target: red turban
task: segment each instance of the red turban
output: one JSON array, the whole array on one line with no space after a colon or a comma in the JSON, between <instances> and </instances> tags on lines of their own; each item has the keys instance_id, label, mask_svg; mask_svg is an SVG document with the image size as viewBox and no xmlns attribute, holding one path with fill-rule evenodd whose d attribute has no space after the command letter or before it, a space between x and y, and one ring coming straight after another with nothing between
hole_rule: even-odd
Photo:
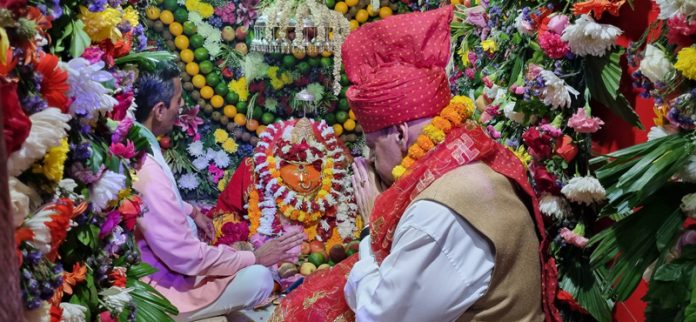
<instances>
[{"instance_id":1,"label":"red turban","mask_svg":"<svg viewBox=\"0 0 696 322\"><path fill-rule=\"evenodd\" d=\"M450 97L448 80L445 70L450 55L450 23L452 19L452 7L448 6L437 10L393 16L381 21L364 25L349 35L342 47L343 61L348 78L354 84L348 90L346 95L357 118L366 133L377 131L398 124L421 118L435 116L448 104Z\"/></svg>"}]
</instances>

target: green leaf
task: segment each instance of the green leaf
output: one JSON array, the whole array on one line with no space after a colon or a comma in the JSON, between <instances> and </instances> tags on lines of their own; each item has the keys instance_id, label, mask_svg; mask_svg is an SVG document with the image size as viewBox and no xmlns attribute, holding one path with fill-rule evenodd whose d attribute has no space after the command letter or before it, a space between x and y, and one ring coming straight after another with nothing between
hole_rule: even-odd
<instances>
[{"instance_id":1,"label":"green leaf","mask_svg":"<svg viewBox=\"0 0 696 322\"><path fill-rule=\"evenodd\" d=\"M639 118L627 100L619 91L619 86L621 78L621 68L619 63L621 52L617 50L609 54L602 57L586 56L583 62L583 68L588 88L590 89L591 97L601 103L615 114L631 124L639 128L643 128Z\"/></svg>"},{"instance_id":2,"label":"green leaf","mask_svg":"<svg viewBox=\"0 0 696 322\"><path fill-rule=\"evenodd\" d=\"M515 64L514 64L508 84L508 87L512 85L517 82L522 73L522 69L524 64L524 61L518 56L515 60Z\"/></svg>"},{"instance_id":3,"label":"green leaf","mask_svg":"<svg viewBox=\"0 0 696 322\"><path fill-rule=\"evenodd\" d=\"M655 272L653 279L657 281L676 281L682 278L682 265L671 264L667 264L659 267Z\"/></svg>"},{"instance_id":4,"label":"green leaf","mask_svg":"<svg viewBox=\"0 0 696 322\"><path fill-rule=\"evenodd\" d=\"M127 274L128 278L139 279L157 272L158 270L151 266L145 263L138 263L140 264L134 265L129 267Z\"/></svg>"},{"instance_id":5,"label":"green leaf","mask_svg":"<svg viewBox=\"0 0 696 322\"><path fill-rule=\"evenodd\" d=\"M97 250L99 246L98 236L100 231L99 228L94 225L88 225L86 226L82 226L78 228L79 230L77 234L77 238L83 245L88 247L93 250Z\"/></svg>"},{"instance_id":6,"label":"green leaf","mask_svg":"<svg viewBox=\"0 0 696 322\"><path fill-rule=\"evenodd\" d=\"M158 63L162 61L172 60L176 57L173 54L167 51L154 51L152 52L145 52L131 53L128 55L115 59L114 62L117 66L118 65L129 63L136 63L145 69L149 71L154 71Z\"/></svg>"},{"instance_id":7,"label":"green leaf","mask_svg":"<svg viewBox=\"0 0 696 322\"><path fill-rule=\"evenodd\" d=\"M694 267L692 272L692 276L690 284L691 293L691 297L689 305L685 308L685 317L684 322L696 322L696 267Z\"/></svg>"},{"instance_id":8,"label":"green leaf","mask_svg":"<svg viewBox=\"0 0 696 322\"><path fill-rule=\"evenodd\" d=\"M565 265L559 264L559 271L561 278L559 281L559 287L572 295L582 307L586 309L597 321L604 322L609 322L612 318L611 314L612 312L613 302L604 296L602 290L602 276L591 269L587 263L582 259L575 261L571 261Z\"/></svg>"},{"instance_id":9,"label":"green leaf","mask_svg":"<svg viewBox=\"0 0 696 322\"><path fill-rule=\"evenodd\" d=\"M68 23L63 30L61 37L57 39L54 45L53 50L55 53L60 53L66 49L63 45L64 40L68 38L73 32L73 25L72 23Z\"/></svg>"},{"instance_id":10,"label":"green leaf","mask_svg":"<svg viewBox=\"0 0 696 322\"><path fill-rule=\"evenodd\" d=\"M86 48L91 44L91 40L88 34L84 30L85 25L82 20L74 20L71 24L73 27L73 31L70 46L70 55L73 57L80 57Z\"/></svg>"}]
</instances>

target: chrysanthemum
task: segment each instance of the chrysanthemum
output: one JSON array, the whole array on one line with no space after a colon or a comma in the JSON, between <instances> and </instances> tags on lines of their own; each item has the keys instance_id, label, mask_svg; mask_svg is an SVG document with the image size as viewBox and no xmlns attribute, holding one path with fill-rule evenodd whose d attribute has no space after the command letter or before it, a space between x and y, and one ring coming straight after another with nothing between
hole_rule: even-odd
<instances>
[{"instance_id":1,"label":"chrysanthemum","mask_svg":"<svg viewBox=\"0 0 696 322\"><path fill-rule=\"evenodd\" d=\"M558 219L563 219L567 217L572 213L569 206L565 199L561 197L548 194L544 194L539 200L539 208L542 213L548 216L551 216Z\"/></svg>"},{"instance_id":2,"label":"chrysanthemum","mask_svg":"<svg viewBox=\"0 0 696 322\"><path fill-rule=\"evenodd\" d=\"M606 192L599 181L595 178L591 176L587 176L585 177L574 177L562 188L561 193L567 197L571 201L587 205L602 201L606 199Z\"/></svg>"},{"instance_id":3,"label":"chrysanthemum","mask_svg":"<svg viewBox=\"0 0 696 322\"><path fill-rule=\"evenodd\" d=\"M69 303L65 302L60 303L60 307L62 310L62 317L61 321L70 322L79 322L86 321L85 313L87 312L87 308L81 305Z\"/></svg>"},{"instance_id":4,"label":"chrysanthemum","mask_svg":"<svg viewBox=\"0 0 696 322\"><path fill-rule=\"evenodd\" d=\"M202 170L208 167L210 161L203 156L200 156L198 157L192 161L193 166L198 170Z\"/></svg>"},{"instance_id":5,"label":"chrysanthemum","mask_svg":"<svg viewBox=\"0 0 696 322\"><path fill-rule=\"evenodd\" d=\"M84 115L87 119L96 117L98 113L111 111L118 101L111 96L109 90L101 84L113 80L113 76L108 72L103 70L106 64L102 61L91 64L84 58L79 57L73 59L63 66L68 70L69 74L70 89L68 93L74 100L70 107L71 114L76 115Z\"/></svg>"},{"instance_id":6,"label":"chrysanthemum","mask_svg":"<svg viewBox=\"0 0 696 322\"><path fill-rule=\"evenodd\" d=\"M194 190L198 188L199 184L199 183L198 179L196 175L192 173L186 173L179 178L178 183L180 188L187 190Z\"/></svg>"},{"instance_id":7,"label":"chrysanthemum","mask_svg":"<svg viewBox=\"0 0 696 322\"><path fill-rule=\"evenodd\" d=\"M595 56L603 56L609 48L613 46L617 37L622 34L622 30L612 25L606 24L598 24L593 18L588 15L581 15L574 23L566 28L563 33L562 39L568 43L572 52L580 56L592 55Z\"/></svg>"},{"instance_id":8,"label":"chrysanthemum","mask_svg":"<svg viewBox=\"0 0 696 322\"><path fill-rule=\"evenodd\" d=\"M238 145L234 139L228 138L222 145L222 147L227 153L232 154L236 153L238 149Z\"/></svg>"},{"instance_id":9,"label":"chrysanthemum","mask_svg":"<svg viewBox=\"0 0 696 322\"><path fill-rule=\"evenodd\" d=\"M124 175L108 170L106 170L98 181L91 186L90 191L93 207L98 211L105 209L111 201L118 199L118 194L121 189L125 188L126 178Z\"/></svg>"},{"instance_id":10,"label":"chrysanthemum","mask_svg":"<svg viewBox=\"0 0 696 322\"><path fill-rule=\"evenodd\" d=\"M26 170L36 161L42 158L50 148L59 145L61 141L66 135L66 131L70 129L68 122L72 116L62 113L58 108L48 108L30 116L31 122L31 131L20 149L11 154L7 160L8 174L11 176L19 176L22 172Z\"/></svg>"},{"instance_id":11,"label":"chrysanthemum","mask_svg":"<svg viewBox=\"0 0 696 322\"><path fill-rule=\"evenodd\" d=\"M103 305L112 312L119 314L122 312L125 307L131 303L132 299L131 295L128 293L132 290L120 287L113 286L100 292L99 294L102 300Z\"/></svg>"},{"instance_id":12,"label":"chrysanthemum","mask_svg":"<svg viewBox=\"0 0 696 322\"><path fill-rule=\"evenodd\" d=\"M204 155L204 147L202 141L197 141L190 143L187 149L190 155L196 157Z\"/></svg>"},{"instance_id":13,"label":"chrysanthemum","mask_svg":"<svg viewBox=\"0 0 696 322\"><path fill-rule=\"evenodd\" d=\"M64 163L67 158L67 154L69 151L69 147L67 139L64 138L59 145L50 149L44 158L42 166L38 166L38 170L46 176L50 180L54 182L58 182L63 178L64 168Z\"/></svg>"},{"instance_id":14,"label":"chrysanthemum","mask_svg":"<svg viewBox=\"0 0 696 322\"><path fill-rule=\"evenodd\" d=\"M551 71L544 70L540 73L544 80L545 86L542 93L543 95L543 102L553 108L566 107L570 106L571 100L570 94L576 96L580 93L572 87L568 85Z\"/></svg>"},{"instance_id":15,"label":"chrysanthemum","mask_svg":"<svg viewBox=\"0 0 696 322\"><path fill-rule=\"evenodd\" d=\"M123 37L117 26L121 21L121 13L119 10L109 7L102 11L96 12L91 12L87 7L81 6L80 9L81 13L80 17L85 25L84 29L92 41L99 42L106 39L110 39L114 41L118 41Z\"/></svg>"},{"instance_id":16,"label":"chrysanthemum","mask_svg":"<svg viewBox=\"0 0 696 322\"><path fill-rule=\"evenodd\" d=\"M240 79L231 81L228 86L230 91L234 92L239 96L239 100L244 102L248 100L249 93L246 80L245 77L241 77Z\"/></svg>"},{"instance_id":17,"label":"chrysanthemum","mask_svg":"<svg viewBox=\"0 0 696 322\"><path fill-rule=\"evenodd\" d=\"M680 50L677 56L677 61L674 66L674 67L686 77L693 80L696 80L696 47L687 47Z\"/></svg>"},{"instance_id":18,"label":"chrysanthemum","mask_svg":"<svg viewBox=\"0 0 696 322\"><path fill-rule=\"evenodd\" d=\"M225 168L229 166L230 160L229 155L224 151L220 150L218 151L217 151L213 159L214 163L219 167L221 168Z\"/></svg>"}]
</instances>

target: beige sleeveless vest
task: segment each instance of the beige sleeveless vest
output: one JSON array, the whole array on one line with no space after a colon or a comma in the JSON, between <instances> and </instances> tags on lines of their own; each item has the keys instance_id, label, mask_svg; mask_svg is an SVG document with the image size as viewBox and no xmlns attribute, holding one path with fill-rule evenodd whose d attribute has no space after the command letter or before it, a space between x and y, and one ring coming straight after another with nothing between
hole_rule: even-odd
<instances>
[{"instance_id":1,"label":"beige sleeveless vest","mask_svg":"<svg viewBox=\"0 0 696 322\"><path fill-rule=\"evenodd\" d=\"M457 168L441 177L415 198L413 202L420 200L431 200L445 205L461 216L491 242L495 252L495 266L487 293L470 307L457 321L515 322L520 321L544 321L541 299L541 271L538 253L539 241L535 231L535 226L529 211L517 194L514 186L507 178L491 169L483 163L475 163Z\"/></svg>"}]
</instances>

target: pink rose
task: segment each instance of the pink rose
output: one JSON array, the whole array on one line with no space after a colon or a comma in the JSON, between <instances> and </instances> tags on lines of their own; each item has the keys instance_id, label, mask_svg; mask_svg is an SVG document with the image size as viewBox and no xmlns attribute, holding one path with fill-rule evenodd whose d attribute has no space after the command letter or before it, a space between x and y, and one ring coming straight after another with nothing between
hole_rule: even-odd
<instances>
[{"instance_id":1,"label":"pink rose","mask_svg":"<svg viewBox=\"0 0 696 322\"><path fill-rule=\"evenodd\" d=\"M589 117L583 108L579 108L575 114L568 120L567 125L572 128L578 133L594 133L598 131L604 124L602 120L596 117Z\"/></svg>"},{"instance_id":2,"label":"pink rose","mask_svg":"<svg viewBox=\"0 0 696 322\"><path fill-rule=\"evenodd\" d=\"M565 29L569 24L569 20L567 16L563 15L555 15L549 20L548 25L548 30L556 34L561 35Z\"/></svg>"}]
</instances>

